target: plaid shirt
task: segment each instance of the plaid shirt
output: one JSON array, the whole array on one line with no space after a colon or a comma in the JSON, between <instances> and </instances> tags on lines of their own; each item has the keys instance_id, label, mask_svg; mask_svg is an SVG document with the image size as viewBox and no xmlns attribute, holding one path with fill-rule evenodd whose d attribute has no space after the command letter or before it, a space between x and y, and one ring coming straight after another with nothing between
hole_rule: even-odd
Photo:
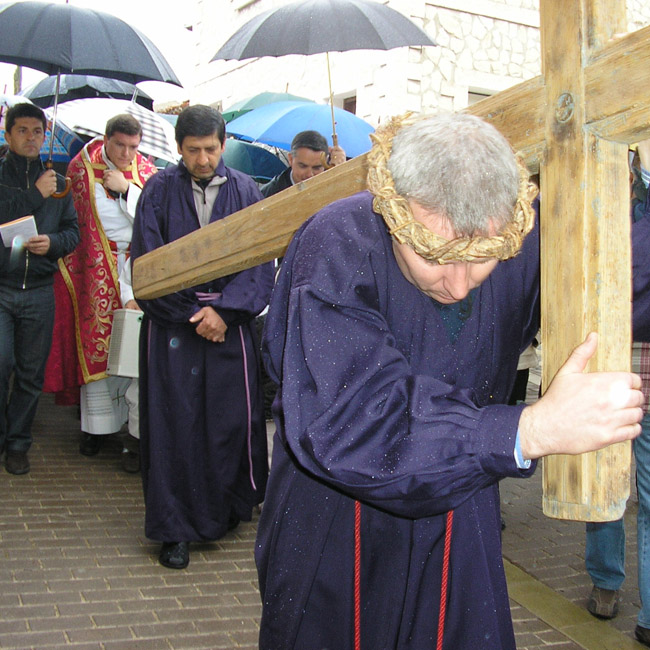
<instances>
[{"instance_id":1,"label":"plaid shirt","mask_svg":"<svg viewBox=\"0 0 650 650\"><path fill-rule=\"evenodd\" d=\"M645 396L644 409L647 412L650 405L650 343L638 343L634 342L632 353L632 370L641 376L642 382L642 390Z\"/></svg>"}]
</instances>

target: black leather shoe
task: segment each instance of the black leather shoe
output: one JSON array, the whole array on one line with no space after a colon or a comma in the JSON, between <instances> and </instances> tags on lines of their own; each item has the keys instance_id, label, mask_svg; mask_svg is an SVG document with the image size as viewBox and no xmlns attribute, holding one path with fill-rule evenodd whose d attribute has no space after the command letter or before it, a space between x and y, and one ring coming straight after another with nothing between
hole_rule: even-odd
<instances>
[{"instance_id":1,"label":"black leather shoe","mask_svg":"<svg viewBox=\"0 0 650 650\"><path fill-rule=\"evenodd\" d=\"M650 647L650 629L637 625L635 629L635 636L638 641L647 646Z\"/></svg>"},{"instance_id":2,"label":"black leather shoe","mask_svg":"<svg viewBox=\"0 0 650 650\"><path fill-rule=\"evenodd\" d=\"M16 475L20 475L28 473L30 470L30 465L26 452L7 451L5 458L5 468L7 472Z\"/></svg>"},{"instance_id":3,"label":"black leather shoe","mask_svg":"<svg viewBox=\"0 0 650 650\"><path fill-rule=\"evenodd\" d=\"M160 564L168 568L175 569L183 569L187 567L189 563L189 542L165 542L162 545L159 557Z\"/></svg>"},{"instance_id":4,"label":"black leather shoe","mask_svg":"<svg viewBox=\"0 0 650 650\"><path fill-rule=\"evenodd\" d=\"M123 449L122 454L122 467L126 473L138 473L140 470L140 454L137 452L131 451L127 449Z\"/></svg>"},{"instance_id":5,"label":"black leather shoe","mask_svg":"<svg viewBox=\"0 0 650 650\"><path fill-rule=\"evenodd\" d=\"M89 456L95 456L99 451L103 442L103 436L99 435L95 435L83 432L83 437L78 449L82 455Z\"/></svg>"}]
</instances>

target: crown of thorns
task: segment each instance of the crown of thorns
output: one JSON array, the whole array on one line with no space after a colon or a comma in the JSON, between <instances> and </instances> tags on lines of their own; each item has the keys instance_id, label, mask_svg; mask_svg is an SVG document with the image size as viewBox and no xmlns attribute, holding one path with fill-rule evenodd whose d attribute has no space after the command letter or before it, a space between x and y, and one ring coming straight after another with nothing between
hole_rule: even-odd
<instances>
[{"instance_id":1,"label":"crown of thorns","mask_svg":"<svg viewBox=\"0 0 650 650\"><path fill-rule=\"evenodd\" d=\"M392 139L399 129L418 120L408 113L393 118L371 135L373 146L368 155L368 170L367 187L374 196L373 209L382 215L392 237L400 243L408 245L423 258L443 264L454 262L475 262L487 259L506 260L518 254L524 239L534 226L535 218L532 202L537 195L538 189L529 179L528 171L521 157L516 156L519 173L519 187L512 220L504 227L499 235L488 237L479 236L458 238L448 240L436 234L414 218L407 200L396 192L392 176L387 166L392 148Z\"/></svg>"}]
</instances>

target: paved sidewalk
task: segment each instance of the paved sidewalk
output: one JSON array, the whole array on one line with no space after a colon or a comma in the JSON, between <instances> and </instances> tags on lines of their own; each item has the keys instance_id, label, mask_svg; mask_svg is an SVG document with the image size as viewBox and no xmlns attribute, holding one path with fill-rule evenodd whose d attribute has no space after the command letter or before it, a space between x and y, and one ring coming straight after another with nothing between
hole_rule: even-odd
<instances>
[{"instance_id":1,"label":"paved sidewalk","mask_svg":"<svg viewBox=\"0 0 650 650\"><path fill-rule=\"evenodd\" d=\"M68 649L95 650L256 648L260 606L253 556L255 521L242 525L217 543L191 546L191 563L186 571L170 571L157 563L158 545L143 537L143 506L140 476L124 474L120 466L121 444L113 436L96 457L88 458L78 454L79 426L75 408L54 406L50 395L42 398L34 431L35 443L30 453L32 472L26 476L12 476L0 468L0 649ZM502 485L503 512L507 525L504 535L504 552L519 650L579 650L643 648L632 640L638 597L636 583L635 502L628 508L628 579L624 587L621 614L611 623L596 622L583 608L591 586L583 567L584 525L551 520L541 514L541 471L530 481L505 480Z\"/></svg>"}]
</instances>

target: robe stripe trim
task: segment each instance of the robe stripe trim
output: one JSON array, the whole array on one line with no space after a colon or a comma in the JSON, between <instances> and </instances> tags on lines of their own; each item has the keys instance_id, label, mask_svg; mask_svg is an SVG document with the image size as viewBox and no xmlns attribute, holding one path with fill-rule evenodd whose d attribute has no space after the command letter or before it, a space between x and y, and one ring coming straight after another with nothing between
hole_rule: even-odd
<instances>
[{"instance_id":1,"label":"robe stripe trim","mask_svg":"<svg viewBox=\"0 0 650 650\"><path fill-rule=\"evenodd\" d=\"M446 524L442 573L439 617L437 641L436 650L443 650L444 629L448 591L448 581L449 571L450 551L453 522L453 515L454 511L450 510L447 514L446 519Z\"/></svg>"},{"instance_id":2,"label":"robe stripe trim","mask_svg":"<svg viewBox=\"0 0 650 650\"><path fill-rule=\"evenodd\" d=\"M354 650L361 650L361 624L360 620L361 610L360 598L361 592L361 505L359 501L355 501L355 532L354 530L355 544L354 577Z\"/></svg>"},{"instance_id":3,"label":"robe stripe trim","mask_svg":"<svg viewBox=\"0 0 650 650\"><path fill-rule=\"evenodd\" d=\"M252 487L256 492L257 490L253 474L252 445L252 411L247 359L244 336L241 324L239 330L240 340L242 349L243 363L244 379L246 396L247 410L247 444L249 467L249 476Z\"/></svg>"}]
</instances>

